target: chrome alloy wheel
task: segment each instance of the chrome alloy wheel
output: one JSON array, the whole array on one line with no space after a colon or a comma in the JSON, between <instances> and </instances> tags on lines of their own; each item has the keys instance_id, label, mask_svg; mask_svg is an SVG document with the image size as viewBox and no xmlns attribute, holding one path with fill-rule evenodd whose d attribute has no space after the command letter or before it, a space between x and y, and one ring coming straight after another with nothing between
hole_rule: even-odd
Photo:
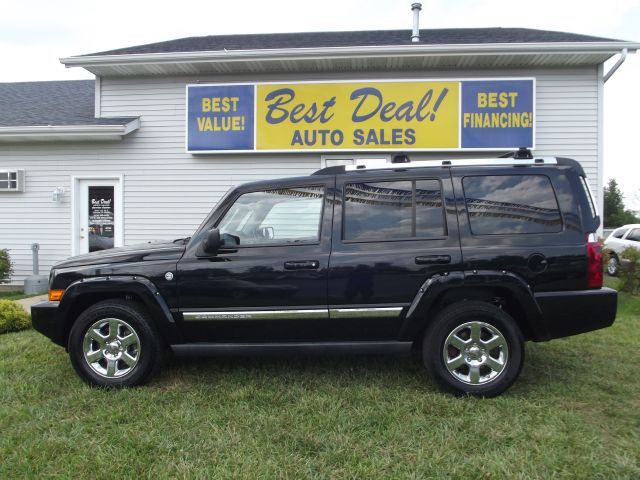
<instances>
[{"instance_id":1,"label":"chrome alloy wheel","mask_svg":"<svg viewBox=\"0 0 640 480\"><path fill-rule=\"evenodd\" d=\"M508 361L508 346L504 335L495 327L486 323L478 321L471 321L463 324L455 328L446 338L443 348L443 357L446 368L456 379L470 385L483 385L495 380L504 370Z\"/></svg>"},{"instance_id":2,"label":"chrome alloy wheel","mask_svg":"<svg viewBox=\"0 0 640 480\"><path fill-rule=\"evenodd\" d=\"M607 264L607 272L610 276L614 276L617 274L618 268L618 261L616 257L615 256L611 256Z\"/></svg>"},{"instance_id":3,"label":"chrome alloy wheel","mask_svg":"<svg viewBox=\"0 0 640 480\"><path fill-rule=\"evenodd\" d=\"M87 331L84 337L83 348L84 358L93 371L102 377L113 378L121 377L131 372L139 362L141 349L139 337L133 328L122 320L114 318L107 318L96 321Z\"/></svg>"}]
</instances>

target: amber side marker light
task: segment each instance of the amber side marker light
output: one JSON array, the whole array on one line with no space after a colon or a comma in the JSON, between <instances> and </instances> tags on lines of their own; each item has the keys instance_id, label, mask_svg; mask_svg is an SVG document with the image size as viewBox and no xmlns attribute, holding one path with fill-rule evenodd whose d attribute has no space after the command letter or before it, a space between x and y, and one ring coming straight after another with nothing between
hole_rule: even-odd
<instances>
[{"instance_id":1,"label":"amber side marker light","mask_svg":"<svg viewBox=\"0 0 640 480\"><path fill-rule=\"evenodd\" d=\"M60 301L62 298L64 294L64 290L49 290L48 295L49 302L50 301Z\"/></svg>"}]
</instances>

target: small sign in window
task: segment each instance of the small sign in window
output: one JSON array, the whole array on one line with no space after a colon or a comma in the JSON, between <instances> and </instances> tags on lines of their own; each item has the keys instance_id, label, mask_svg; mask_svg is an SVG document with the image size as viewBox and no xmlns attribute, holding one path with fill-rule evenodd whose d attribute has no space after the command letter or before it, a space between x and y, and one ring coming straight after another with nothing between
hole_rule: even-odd
<instances>
[{"instance_id":1,"label":"small sign in window","mask_svg":"<svg viewBox=\"0 0 640 480\"><path fill-rule=\"evenodd\" d=\"M114 205L114 186L88 186L89 200L88 210L89 238L89 252L91 252L108 249L114 247L115 212Z\"/></svg>"}]
</instances>

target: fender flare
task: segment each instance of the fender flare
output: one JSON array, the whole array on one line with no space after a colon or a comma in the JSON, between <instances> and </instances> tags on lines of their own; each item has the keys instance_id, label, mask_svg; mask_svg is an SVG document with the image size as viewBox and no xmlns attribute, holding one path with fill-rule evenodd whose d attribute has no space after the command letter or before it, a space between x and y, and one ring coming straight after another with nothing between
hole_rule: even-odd
<instances>
[{"instance_id":1,"label":"fender flare","mask_svg":"<svg viewBox=\"0 0 640 480\"><path fill-rule=\"evenodd\" d=\"M541 319L542 311L531 288L522 277L512 272L488 270L472 270L474 271L454 272L436 275L427 279L419 289L407 311L400 333L400 339L412 339L431 319L427 318L427 314L443 294L454 289L487 289L496 288L506 290L517 300L524 313L524 318L521 319L531 331L534 340L543 340L547 338L548 334Z\"/></svg>"},{"instance_id":2,"label":"fender flare","mask_svg":"<svg viewBox=\"0 0 640 480\"><path fill-rule=\"evenodd\" d=\"M127 295L128 294L136 296L142 303L147 310L163 338L169 343L174 343L179 334L175 321L167 304L153 282L143 276L102 276L81 279L71 284L65 291L58 308L58 318L64 319L65 325L64 335L67 335L75 318L71 318L71 313L78 302L88 295L99 295L111 296L115 294Z\"/></svg>"}]
</instances>

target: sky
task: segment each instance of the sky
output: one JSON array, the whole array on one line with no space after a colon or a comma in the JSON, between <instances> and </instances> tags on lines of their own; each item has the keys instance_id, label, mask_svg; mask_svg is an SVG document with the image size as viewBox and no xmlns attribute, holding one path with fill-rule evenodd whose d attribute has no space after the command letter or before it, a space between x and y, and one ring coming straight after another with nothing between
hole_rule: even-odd
<instances>
[{"instance_id":1,"label":"sky","mask_svg":"<svg viewBox=\"0 0 640 480\"><path fill-rule=\"evenodd\" d=\"M82 68L67 69L59 63L59 58L190 36L233 34L352 30L410 29L412 25L411 0L324 0L320 1L288 0L186 0L164 3L146 0L111 0L107 2L92 0L0 0L0 54L3 60L0 70L0 82L89 79L94 77ZM640 0L424 0L420 20L420 28L517 27L564 31L640 42ZM621 187L628 207L640 210L640 148L632 142L640 136L636 114L640 111L640 53L628 56L626 61L604 87L604 180L615 178ZM615 58L605 65L605 70L615 62Z\"/></svg>"}]
</instances>

